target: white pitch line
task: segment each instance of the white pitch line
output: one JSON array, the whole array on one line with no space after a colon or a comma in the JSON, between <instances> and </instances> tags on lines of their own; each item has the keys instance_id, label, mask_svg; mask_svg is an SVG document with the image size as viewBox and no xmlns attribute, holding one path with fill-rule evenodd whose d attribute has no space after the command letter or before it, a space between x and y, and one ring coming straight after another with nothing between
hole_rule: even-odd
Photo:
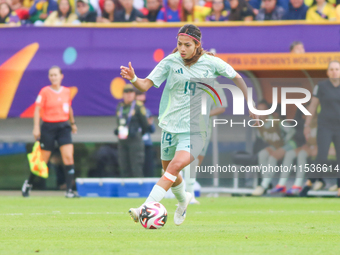
<instances>
[{"instance_id":1,"label":"white pitch line","mask_svg":"<svg viewBox=\"0 0 340 255\"><path fill-rule=\"evenodd\" d=\"M243 210L245 211L239 210L241 211L218 211L214 212L210 211L204 211L206 212L199 211L193 212L196 214L241 214L239 213L246 214L271 214L276 213L295 214L316 213L318 213L330 214L331 213L336 214L340 213L340 211L275 211L271 210L265 211L249 211Z\"/></svg>"},{"instance_id":2,"label":"white pitch line","mask_svg":"<svg viewBox=\"0 0 340 255\"><path fill-rule=\"evenodd\" d=\"M6 213L4 214L0 214L0 215L5 216L21 216L24 214L22 213Z\"/></svg>"},{"instance_id":3,"label":"white pitch line","mask_svg":"<svg viewBox=\"0 0 340 255\"><path fill-rule=\"evenodd\" d=\"M76 212L62 213L59 211L54 211L50 213L25 213L27 214L21 213L6 213L0 214L0 216L18 216L29 215L33 216L50 215L57 215L55 214L62 215L64 214L69 215L109 215L124 214L124 212Z\"/></svg>"},{"instance_id":4,"label":"white pitch line","mask_svg":"<svg viewBox=\"0 0 340 255\"><path fill-rule=\"evenodd\" d=\"M275 213L294 214L302 214L311 213L315 214L319 213L326 214L339 214L340 212L340 211L286 211L275 211L271 210L265 211L249 211L243 210L245 211L239 210L241 211L219 211L215 212L209 211L197 211L193 213L198 214L241 214L239 213L246 214L271 214ZM50 215L115 215L126 214L123 212L73 212L63 213L59 211L54 211L50 213L6 213L0 214L0 216L20 216L29 215L33 216Z\"/></svg>"}]
</instances>

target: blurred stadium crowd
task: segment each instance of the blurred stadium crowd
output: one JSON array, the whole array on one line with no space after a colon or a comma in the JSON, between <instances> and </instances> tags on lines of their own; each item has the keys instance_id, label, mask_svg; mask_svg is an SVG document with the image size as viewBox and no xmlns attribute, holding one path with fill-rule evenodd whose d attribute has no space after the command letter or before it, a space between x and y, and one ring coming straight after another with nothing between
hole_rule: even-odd
<instances>
[{"instance_id":1,"label":"blurred stadium crowd","mask_svg":"<svg viewBox=\"0 0 340 255\"><path fill-rule=\"evenodd\" d=\"M52 25L75 24L90 22L104 23L119 22L178 22L182 21L193 22L232 21L295 20L320 21L340 21L340 0L223 0L114 0L0 0L0 24L19 25Z\"/></svg>"}]
</instances>

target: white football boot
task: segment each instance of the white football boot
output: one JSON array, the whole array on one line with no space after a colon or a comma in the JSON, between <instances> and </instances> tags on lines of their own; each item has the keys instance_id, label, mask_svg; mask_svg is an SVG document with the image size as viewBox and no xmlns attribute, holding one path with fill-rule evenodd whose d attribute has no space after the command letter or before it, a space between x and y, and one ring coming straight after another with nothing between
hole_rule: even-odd
<instances>
[{"instance_id":1,"label":"white football boot","mask_svg":"<svg viewBox=\"0 0 340 255\"><path fill-rule=\"evenodd\" d=\"M129 214L134 221L135 222L137 223L139 221L140 209L141 208L130 208L129 210Z\"/></svg>"},{"instance_id":2,"label":"white football boot","mask_svg":"<svg viewBox=\"0 0 340 255\"><path fill-rule=\"evenodd\" d=\"M185 206L180 206L179 204L175 212L174 217L174 221L175 225L179 226L180 225L183 223L186 217L186 213L187 207L190 202L192 198L192 194L188 192L186 192L186 197Z\"/></svg>"},{"instance_id":3,"label":"white football boot","mask_svg":"<svg viewBox=\"0 0 340 255\"><path fill-rule=\"evenodd\" d=\"M253 196L262 196L264 194L265 190L262 186L258 186L253 190L252 195Z\"/></svg>"}]
</instances>

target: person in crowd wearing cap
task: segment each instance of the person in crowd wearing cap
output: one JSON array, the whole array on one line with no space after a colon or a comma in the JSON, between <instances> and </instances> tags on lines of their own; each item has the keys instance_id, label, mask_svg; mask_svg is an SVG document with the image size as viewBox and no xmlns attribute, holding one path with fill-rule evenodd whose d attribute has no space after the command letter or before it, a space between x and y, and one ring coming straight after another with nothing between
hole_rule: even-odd
<instances>
[{"instance_id":1,"label":"person in crowd wearing cap","mask_svg":"<svg viewBox=\"0 0 340 255\"><path fill-rule=\"evenodd\" d=\"M118 127L115 131L115 134L118 135L118 144L119 162L121 174L121 177L143 177L144 151L144 143L142 137L148 130L149 126L146 114L146 110L142 102L136 100L136 93L132 84L128 84L124 86L123 95L123 101L118 104L116 112L118 123Z\"/></svg>"},{"instance_id":2,"label":"person in crowd wearing cap","mask_svg":"<svg viewBox=\"0 0 340 255\"><path fill-rule=\"evenodd\" d=\"M155 126L151 111L147 108L144 108L146 109L146 116L148 121L149 127L146 133L142 137L144 142L145 148L145 157L143 169L144 177L154 177L154 154L153 145L150 134L155 132ZM136 89L136 100L137 100L143 103L143 105L145 104L146 100L146 93Z\"/></svg>"},{"instance_id":3,"label":"person in crowd wearing cap","mask_svg":"<svg viewBox=\"0 0 340 255\"><path fill-rule=\"evenodd\" d=\"M97 12L95 11L90 11L89 0L77 0L76 8L77 6L77 11L79 14L78 20L83 23L90 22L96 22L97 16Z\"/></svg>"}]
</instances>

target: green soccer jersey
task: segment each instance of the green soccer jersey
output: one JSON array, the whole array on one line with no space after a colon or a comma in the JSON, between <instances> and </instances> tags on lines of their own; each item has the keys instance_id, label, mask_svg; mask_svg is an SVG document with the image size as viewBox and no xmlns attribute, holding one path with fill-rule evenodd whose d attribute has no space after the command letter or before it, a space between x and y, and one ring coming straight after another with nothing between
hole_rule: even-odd
<instances>
[{"instance_id":1,"label":"green soccer jersey","mask_svg":"<svg viewBox=\"0 0 340 255\"><path fill-rule=\"evenodd\" d=\"M146 78L151 80L156 88L159 88L162 83L167 80L161 99L159 111L159 127L168 132L175 133L197 132L206 131L209 123L209 119L210 107L207 107L207 115L201 116L201 101L203 93L207 93L205 90L209 90L213 94L211 90L206 87L204 89L199 89L199 85L191 79L208 78L213 79L221 75L226 77L232 79L236 76L235 70L228 64L219 58L210 55L204 54L195 64L190 67L186 67L179 53L177 52L169 55L161 61ZM208 84L213 87L213 84Z\"/></svg>"}]
</instances>

